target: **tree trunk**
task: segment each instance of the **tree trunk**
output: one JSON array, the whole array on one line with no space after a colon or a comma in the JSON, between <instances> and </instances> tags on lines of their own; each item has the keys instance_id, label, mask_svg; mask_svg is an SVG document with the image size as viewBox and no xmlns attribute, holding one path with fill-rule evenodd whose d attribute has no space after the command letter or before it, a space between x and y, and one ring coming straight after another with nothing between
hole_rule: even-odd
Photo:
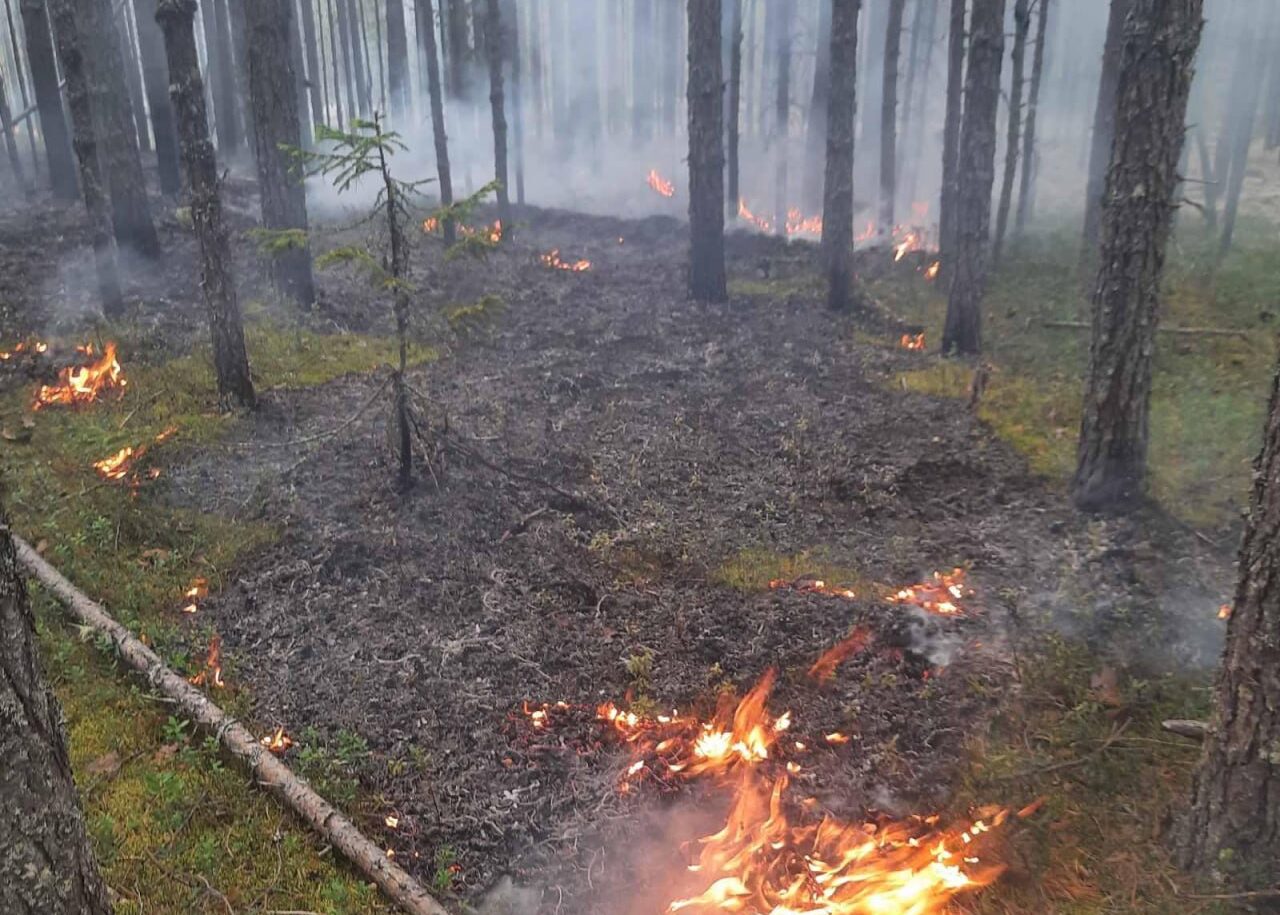
<instances>
[{"instance_id":1,"label":"tree trunk","mask_svg":"<svg viewBox=\"0 0 1280 915\"><path fill-rule=\"evenodd\" d=\"M832 0L818 0L817 46L815 55L814 74L806 134L802 201L806 210L812 210L820 201L823 194L821 186L825 165L826 123L831 85L830 37L832 14ZM734 194L730 193L730 206L734 205Z\"/></svg>"},{"instance_id":2,"label":"tree trunk","mask_svg":"<svg viewBox=\"0 0 1280 915\"><path fill-rule=\"evenodd\" d=\"M352 20L349 0L335 0L332 13L335 18L341 58L341 74L348 104L348 113L353 120L366 114L364 95L359 90L359 75L354 63L355 45L353 37Z\"/></svg>"},{"instance_id":3,"label":"tree trunk","mask_svg":"<svg viewBox=\"0 0 1280 915\"><path fill-rule=\"evenodd\" d=\"M727 94L727 176L726 215L731 220L736 219L738 213L740 172L739 151L740 139L742 71L743 14L742 7L743 0L728 0L732 5L729 62L730 70Z\"/></svg>"},{"instance_id":4,"label":"tree trunk","mask_svg":"<svg viewBox=\"0 0 1280 915\"><path fill-rule=\"evenodd\" d=\"M1242 189L1246 172L1248 156L1253 137L1260 94L1260 77L1265 72L1267 61L1260 37L1249 33L1236 47L1235 51L1245 63L1251 78L1244 80L1241 95L1232 105L1234 117L1230 126L1230 163L1227 171L1222 230L1219 248L1219 255L1225 255L1231 248Z\"/></svg>"},{"instance_id":5,"label":"tree trunk","mask_svg":"<svg viewBox=\"0 0 1280 915\"><path fill-rule=\"evenodd\" d=\"M18 37L18 33L12 10L13 0L4 0L12 57L16 71L21 103L24 111L31 107L31 97L28 91L25 69L22 64L22 57ZM26 130L31 155L32 167L35 173L35 179L38 180L40 170L38 149L36 139L36 118L30 116L26 122Z\"/></svg>"},{"instance_id":6,"label":"tree trunk","mask_svg":"<svg viewBox=\"0 0 1280 915\"><path fill-rule=\"evenodd\" d=\"M168 70L164 55L163 37L154 18L155 0L133 0L137 26L144 82L158 164L161 190L166 194L175 195L181 190L181 178L178 157L177 139L172 108L168 92Z\"/></svg>"},{"instance_id":7,"label":"tree trunk","mask_svg":"<svg viewBox=\"0 0 1280 915\"><path fill-rule=\"evenodd\" d=\"M967 0L950 0L948 51L948 70L942 158L942 181L939 208L939 259L944 276L949 280L953 273L957 241L957 216L959 181L959 148L963 115L963 94L966 41L965 25Z\"/></svg>"},{"instance_id":8,"label":"tree trunk","mask_svg":"<svg viewBox=\"0 0 1280 915\"><path fill-rule=\"evenodd\" d=\"M1015 34L1011 60L1012 64L1012 77L1008 110L1004 171L998 206L995 238L992 259L994 265L998 265L1002 256L1017 169L1021 137L1022 101L1026 43L1030 27L1030 0L1015 0L1014 16L1015 24ZM1023 168L1025 173L1027 166L1024 161Z\"/></svg>"},{"instance_id":9,"label":"tree trunk","mask_svg":"<svg viewBox=\"0 0 1280 915\"><path fill-rule=\"evenodd\" d=\"M1105 45L1091 140L1085 206L1081 268L1086 277L1097 255L1100 235L1102 200L1115 131L1116 100L1120 63L1120 45L1126 17L1133 0L1111 0Z\"/></svg>"},{"instance_id":10,"label":"tree trunk","mask_svg":"<svg viewBox=\"0 0 1280 915\"><path fill-rule=\"evenodd\" d=\"M1073 494L1076 504L1084 510L1127 509L1141 499L1146 470L1152 356L1155 345L1161 275L1174 207L1187 104L1195 55L1200 37L1202 0L1134 0L1118 42L1119 71L1113 150L1105 188L1100 266L1092 302L1092 343Z\"/></svg>"},{"instance_id":11,"label":"tree trunk","mask_svg":"<svg viewBox=\"0 0 1280 915\"><path fill-rule=\"evenodd\" d=\"M449 75L448 90L451 98L462 100L469 100L470 90L467 71L469 61L467 8L464 0L440 0L443 12L447 6L447 36Z\"/></svg>"},{"instance_id":12,"label":"tree trunk","mask_svg":"<svg viewBox=\"0 0 1280 915\"><path fill-rule=\"evenodd\" d=\"M678 4L659 0L659 16L661 31L659 50L662 56L660 105L662 113L662 133L670 138L677 135L677 120L679 72L684 63L680 50L680 30L681 18ZM715 30L719 33L719 19Z\"/></svg>"},{"instance_id":13,"label":"tree trunk","mask_svg":"<svg viewBox=\"0 0 1280 915\"><path fill-rule=\"evenodd\" d=\"M357 107L361 117L367 117L373 110L371 86L365 66L361 32L361 15L358 0L341 0L341 14L345 16L346 30L349 40L347 51L352 74ZM400 15L403 22L403 8Z\"/></svg>"},{"instance_id":14,"label":"tree trunk","mask_svg":"<svg viewBox=\"0 0 1280 915\"><path fill-rule=\"evenodd\" d=\"M201 10L204 25L207 50L206 60L209 71L215 119L216 134L219 149L229 155L241 146L242 137L236 109L234 65L227 19L221 13L221 8L217 0L204 0Z\"/></svg>"},{"instance_id":15,"label":"tree trunk","mask_svg":"<svg viewBox=\"0 0 1280 915\"><path fill-rule=\"evenodd\" d=\"M36 642L35 622L8 528L7 517L0 506L0 757L5 761L0 777L0 849L0 910L11 915L111 915L111 905L90 846L69 759L63 714L54 693L45 683Z\"/></svg>"},{"instance_id":16,"label":"tree trunk","mask_svg":"<svg viewBox=\"0 0 1280 915\"><path fill-rule=\"evenodd\" d=\"M310 99L312 124L317 125L328 123L321 94L321 87L324 80L323 69L320 63L318 41L313 0L298 0L301 13L302 38L304 51L306 58L306 69Z\"/></svg>"},{"instance_id":17,"label":"tree trunk","mask_svg":"<svg viewBox=\"0 0 1280 915\"><path fill-rule=\"evenodd\" d=\"M403 0L387 0L386 8L387 26L386 30L388 83L390 113L394 119L404 118L408 113L410 101L410 92L408 66L408 47Z\"/></svg>"},{"instance_id":18,"label":"tree trunk","mask_svg":"<svg viewBox=\"0 0 1280 915\"><path fill-rule=\"evenodd\" d=\"M119 318L124 308L117 267L109 203L99 163L99 153L87 51L80 23L88 21L79 18L76 0L50 0L48 7L66 86L67 107L71 120L73 149L78 163L80 189L85 205L90 228L97 280L104 313L109 318Z\"/></svg>"},{"instance_id":19,"label":"tree trunk","mask_svg":"<svg viewBox=\"0 0 1280 915\"><path fill-rule=\"evenodd\" d=\"M252 123L263 224L269 230L309 230L304 184L291 169L286 149L300 147L299 103L290 37L295 31L292 16L293 0L251 0L246 5L247 66L252 114ZM272 279L277 290L308 311L316 300L309 243L304 243L276 252L272 259Z\"/></svg>"},{"instance_id":20,"label":"tree trunk","mask_svg":"<svg viewBox=\"0 0 1280 915\"><path fill-rule=\"evenodd\" d=\"M314 137L313 126L308 116L308 91L305 70L305 55L301 24L298 20L296 0L287 0L289 7L290 27L288 39L291 71L294 78L294 115L297 122L299 143L303 149L311 149L314 145ZM247 45L250 39L246 37Z\"/></svg>"},{"instance_id":21,"label":"tree trunk","mask_svg":"<svg viewBox=\"0 0 1280 915\"><path fill-rule=\"evenodd\" d=\"M502 68L504 45L499 0L486 0L486 53L489 73L495 171L499 212L504 225L509 227L511 223L508 175L507 126L504 107L504 93Z\"/></svg>"},{"instance_id":22,"label":"tree trunk","mask_svg":"<svg viewBox=\"0 0 1280 915\"><path fill-rule=\"evenodd\" d=\"M514 149L514 159L516 200L522 207L525 203L524 145L524 120L523 91L524 81L521 64L518 9L515 0L503 0L504 46L510 68L511 79L510 90L512 113L512 137Z\"/></svg>"},{"instance_id":23,"label":"tree trunk","mask_svg":"<svg viewBox=\"0 0 1280 915\"><path fill-rule=\"evenodd\" d=\"M1034 181L1038 168L1036 145L1037 116L1043 75L1047 29L1051 0L1038 0L1039 14L1034 51L1034 56L1023 143L1022 169L1015 226L1015 234L1022 233L1033 211Z\"/></svg>"},{"instance_id":24,"label":"tree trunk","mask_svg":"<svg viewBox=\"0 0 1280 915\"><path fill-rule=\"evenodd\" d=\"M424 35L429 98L431 113L439 190L442 206L447 207L453 203L453 198L447 136L445 126L441 79L441 71L434 28L428 28ZM446 244L451 245L456 242L456 226L451 218L446 217L442 222L442 231ZM417 0L422 3L429 24L433 19L432 0Z\"/></svg>"},{"instance_id":25,"label":"tree trunk","mask_svg":"<svg viewBox=\"0 0 1280 915\"><path fill-rule=\"evenodd\" d=\"M195 0L159 0L156 15L164 34L173 103L183 157L191 188L191 215L202 258L202 285L212 340L213 358L221 406L254 407L255 401L235 287L231 272L231 253L221 208L216 160L209 136L203 84L199 69L194 30ZM291 80L286 87L286 94L292 94ZM256 4L266 0L252 0Z\"/></svg>"},{"instance_id":26,"label":"tree trunk","mask_svg":"<svg viewBox=\"0 0 1280 915\"><path fill-rule=\"evenodd\" d=\"M889 13L886 28L881 104L880 157L880 187L879 232L882 236L890 236L895 222L895 196L897 176L897 135L898 75L905 0L889 0Z\"/></svg>"},{"instance_id":27,"label":"tree trunk","mask_svg":"<svg viewBox=\"0 0 1280 915\"><path fill-rule=\"evenodd\" d=\"M384 51L383 22L384 16L378 6L378 0L372 0L374 21L376 26L376 45L371 51L367 24L368 16L365 0L352 0L361 46L365 84L370 95L369 107L376 110L387 110L388 96L385 82L386 72L386 64ZM412 85L408 78L407 67L405 95L406 101L412 97ZM377 54L379 79L375 82L373 74L374 49ZM406 65L408 58L408 39L406 30L405 45Z\"/></svg>"},{"instance_id":28,"label":"tree trunk","mask_svg":"<svg viewBox=\"0 0 1280 915\"><path fill-rule=\"evenodd\" d=\"M900 124L902 141L906 151L903 157L906 165L906 177L897 179L898 188L906 190L906 197L912 204L914 210L916 177L922 133L921 121L927 104L928 82L938 7L937 3L917 2L910 30L911 40ZM922 69L925 89L917 107L917 85L921 83Z\"/></svg>"},{"instance_id":29,"label":"tree trunk","mask_svg":"<svg viewBox=\"0 0 1280 915\"><path fill-rule=\"evenodd\" d=\"M942 353L976 354L981 351L981 303L985 295L989 267L990 223L996 141L996 128L1004 39L1003 31L1005 0L974 0L965 86L964 114L959 153L954 272L949 295L942 345Z\"/></svg>"},{"instance_id":30,"label":"tree trunk","mask_svg":"<svg viewBox=\"0 0 1280 915\"><path fill-rule=\"evenodd\" d=\"M0 130L3 130L9 163L16 183L22 188L26 196L30 197L34 189L27 180L25 172L17 146L15 132L12 122L12 116L7 99L7 90L4 83L3 72L0 72Z\"/></svg>"},{"instance_id":31,"label":"tree trunk","mask_svg":"<svg viewBox=\"0 0 1280 915\"><path fill-rule=\"evenodd\" d=\"M44 0L21 0L20 10L26 42L27 55L46 153L52 190L57 197L63 200L74 200L79 194L67 121L63 107L47 11Z\"/></svg>"},{"instance_id":32,"label":"tree trunk","mask_svg":"<svg viewBox=\"0 0 1280 915\"><path fill-rule=\"evenodd\" d=\"M632 127L633 138L638 142L646 142L651 139L654 114L654 97L652 88L655 43L655 0L633 0L633 26L632 30L633 60L632 82L633 86Z\"/></svg>"},{"instance_id":33,"label":"tree trunk","mask_svg":"<svg viewBox=\"0 0 1280 915\"><path fill-rule=\"evenodd\" d=\"M791 29L794 13L790 0L769 0L775 7L774 51L776 64L775 101L772 146L774 165L774 232L785 239L787 233L789 148L791 46L792 42Z\"/></svg>"},{"instance_id":34,"label":"tree trunk","mask_svg":"<svg viewBox=\"0 0 1280 915\"><path fill-rule=\"evenodd\" d=\"M859 12L859 0L834 0L830 33L831 89L828 102L822 244L828 275L828 303L831 308L842 311L849 309L852 274L854 129L856 106L857 23Z\"/></svg>"},{"instance_id":35,"label":"tree trunk","mask_svg":"<svg viewBox=\"0 0 1280 915\"><path fill-rule=\"evenodd\" d=\"M117 8L118 18L113 24L116 29L122 52L125 81L130 101L133 128L140 151L146 153L152 152L150 132L146 117L146 113L140 63L134 52L135 38L131 27L129 11L126 5L122 5Z\"/></svg>"},{"instance_id":36,"label":"tree trunk","mask_svg":"<svg viewBox=\"0 0 1280 915\"><path fill-rule=\"evenodd\" d=\"M247 49L245 0L217 0L224 22L224 26L233 58L233 101L241 138L241 145L253 154L250 119L247 62Z\"/></svg>"},{"instance_id":37,"label":"tree trunk","mask_svg":"<svg viewBox=\"0 0 1280 915\"><path fill-rule=\"evenodd\" d=\"M721 0L688 0L689 58L688 99L689 121L689 208L691 244L689 278L690 295L697 300L719 302L727 300L724 248L724 180L721 30Z\"/></svg>"},{"instance_id":38,"label":"tree trunk","mask_svg":"<svg viewBox=\"0 0 1280 915\"><path fill-rule=\"evenodd\" d=\"M330 67L332 75L332 94L336 112L337 122L339 130L346 130L348 126L343 104L342 81L340 73L338 18L333 0L327 0L328 26L330 54ZM347 101L351 101L349 94Z\"/></svg>"},{"instance_id":39,"label":"tree trunk","mask_svg":"<svg viewBox=\"0 0 1280 915\"><path fill-rule=\"evenodd\" d=\"M1173 831L1175 856L1181 866L1231 880L1245 890L1266 890L1274 886L1275 865L1280 856L1280 712L1280 616L1280 377L1278 373L1273 380L1262 448L1254 466L1251 509L1238 559L1238 577L1215 694L1214 713L1193 781L1190 808Z\"/></svg>"}]
</instances>

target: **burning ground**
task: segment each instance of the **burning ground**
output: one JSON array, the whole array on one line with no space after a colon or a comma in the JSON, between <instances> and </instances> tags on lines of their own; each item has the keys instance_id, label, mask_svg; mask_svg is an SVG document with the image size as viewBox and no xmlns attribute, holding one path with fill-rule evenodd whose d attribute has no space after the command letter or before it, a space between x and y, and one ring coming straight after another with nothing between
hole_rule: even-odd
<instances>
[{"instance_id":1,"label":"burning ground","mask_svg":"<svg viewBox=\"0 0 1280 915\"><path fill-rule=\"evenodd\" d=\"M362 744L360 821L410 868L461 895L480 894L504 873L532 891L532 912L649 911L706 888L683 869L698 853L680 844L721 830L735 798L758 818L762 790L787 782L786 811L797 828L826 812L848 824L942 813L940 827L971 822L951 797L970 742L985 735L996 709L1018 691L1017 632L1086 602L1104 616L1175 591L1214 610L1222 562L1173 532L1153 551L1128 527L1080 523L1052 490L956 402L893 390L885 381L929 358L896 346L904 327L870 325L888 347L869 346L824 312L809 285L812 249L745 235L732 239L735 300L723 308L684 301L680 228L672 221L626 222L532 212L484 266L440 270L440 321L419 328L447 357L413 373L431 416L477 456L450 455L410 497L392 490L382 406L360 413L382 378L354 373L314 388L270 390L262 414L228 426L220 444L186 452L140 499L175 510L273 527L279 538L217 573L222 587L184 615L186 579L173 589L171 614L190 626L191 675L209 669L208 639L216 631L226 690L249 698L264 737L281 727L296 741L285 757L304 767L322 748ZM765 707L771 721L790 711L791 727L747 791L728 778L673 779L668 762L650 759L637 771L633 745L596 717L603 702L653 717L673 709L710 721L719 702L744 697L772 668L778 675ZM348 280L328 278L325 321L377 331L386 311ZM897 593L960 565L967 570L960 614L927 612ZM982 800L1017 810L1035 797L1018 783L993 786ZM854 636L827 678L809 674L823 653ZM538 258L551 250L591 270L549 270ZM862 254L866 269L898 269L884 248ZM131 374L129 398L153 396L144 373ZM545 728L524 711L551 704Z\"/></svg>"}]
</instances>

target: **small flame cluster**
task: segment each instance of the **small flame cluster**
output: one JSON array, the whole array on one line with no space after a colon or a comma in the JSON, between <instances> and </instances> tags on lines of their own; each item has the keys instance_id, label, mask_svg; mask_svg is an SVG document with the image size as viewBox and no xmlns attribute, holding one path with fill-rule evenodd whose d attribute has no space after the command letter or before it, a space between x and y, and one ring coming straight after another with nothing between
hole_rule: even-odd
<instances>
[{"instance_id":1,"label":"small flame cluster","mask_svg":"<svg viewBox=\"0 0 1280 915\"><path fill-rule=\"evenodd\" d=\"M567 261L562 258L558 248L539 256L539 262L546 268L577 273L589 271L592 265L590 260L582 259L574 261Z\"/></svg>"},{"instance_id":2,"label":"small flame cluster","mask_svg":"<svg viewBox=\"0 0 1280 915\"><path fill-rule=\"evenodd\" d=\"M941 266L940 260L934 260L924 271L924 276L926 280L931 282L937 279L939 275Z\"/></svg>"},{"instance_id":3,"label":"small flame cluster","mask_svg":"<svg viewBox=\"0 0 1280 915\"><path fill-rule=\"evenodd\" d=\"M925 334L922 332L917 334L903 334L900 339L899 344L902 349L913 351L924 351L926 348Z\"/></svg>"},{"instance_id":4,"label":"small flame cluster","mask_svg":"<svg viewBox=\"0 0 1280 915\"><path fill-rule=\"evenodd\" d=\"M1231 604L1223 603L1219 608L1217 614L1217 618L1221 620L1227 620L1231 618L1233 609Z\"/></svg>"},{"instance_id":5,"label":"small flame cluster","mask_svg":"<svg viewBox=\"0 0 1280 915\"><path fill-rule=\"evenodd\" d=\"M823 579L771 579L767 586L772 590L793 590L805 593L814 593L840 597L847 599L856 599L854 590L830 585Z\"/></svg>"},{"instance_id":6,"label":"small flame cluster","mask_svg":"<svg viewBox=\"0 0 1280 915\"><path fill-rule=\"evenodd\" d=\"M203 577L195 577L182 596L188 601L181 609L183 613L192 615L198 612L198 601L209 595L208 580Z\"/></svg>"},{"instance_id":7,"label":"small flame cluster","mask_svg":"<svg viewBox=\"0 0 1280 915\"><path fill-rule=\"evenodd\" d=\"M152 445L159 444L177 432L177 426L172 426L159 433L151 443L125 447L104 459L94 462L92 466L99 477L108 482L127 481L136 492L144 479L156 480L161 474L160 468L149 468L143 473L135 470L136 464L148 451Z\"/></svg>"},{"instance_id":8,"label":"small flame cluster","mask_svg":"<svg viewBox=\"0 0 1280 915\"><path fill-rule=\"evenodd\" d=\"M504 236L504 228L501 220L495 220L492 224L477 228L462 224L458 224L458 233L463 237L477 236L494 245L498 244ZM425 219L422 224L422 229L425 234L434 234L441 229L441 218L432 216Z\"/></svg>"},{"instance_id":9,"label":"small flame cluster","mask_svg":"<svg viewBox=\"0 0 1280 915\"><path fill-rule=\"evenodd\" d=\"M805 216L799 208L788 208L784 229L787 236L802 235L820 237L823 231L822 215ZM758 215L751 211L744 198L740 198L738 204L738 216L763 232L770 233L774 232L774 221L767 217Z\"/></svg>"},{"instance_id":10,"label":"small flame cluster","mask_svg":"<svg viewBox=\"0 0 1280 915\"><path fill-rule=\"evenodd\" d=\"M650 169L647 176L647 184L651 189L664 198L674 198L676 191L674 183L666 179L655 169Z\"/></svg>"},{"instance_id":11,"label":"small flame cluster","mask_svg":"<svg viewBox=\"0 0 1280 915\"><path fill-rule=\"evenodd\" d=\"M85 365L62 368L54 385L42 385L37 391L31 408L35 411L52 406L80 406L94 402L111 392L123 392L127 382L116 355L116 344L109 341L100 357ZM76 348L83 356L93 359L95 351L91 343Z\"/></svg>"},{"instance_id":12,"label":"small flame cluster","mask_svg":"<svg viewBox=\"0 0 1280 915\"><path fill-rule=\"evenodd\" d=\"M903 588L887 598L891 603L908 604L916 606L928 612L944 616L957 616L964 615L959 603L962 599L972 596L973 592L965 583L965 569L957 567L950 573L934 572L930 580Z\"/></svg>"},{"instance_id":13,"label":"small flame cluster","mask_svg":"<svg viewBox=\"0 0 1280 915\"><path fill-rule=\"evenodd\" d=\"M47 352L48 348L48 344L40 341L23 341L16 344L12 350L4 351L0 351L0 362L7 361L24 354L42 354Z\"/></svg>"},{"instance_id":14,"label":"small flame cluster","mask_svg":"<svg viewBox=\"0 0 1280 915\"><path fill-rule=\"evenodd\" d=\"M277 727L272 734L262 737L260 743L274 755L281 756L285 754L289 748L293 747L293 741L284 731L283 727Z\"/></svg>"},{"instance_id":15,"label":"small flame cluster","mask_svg":"<svg viewBox=\"0 0 1280 915\"><path fill-rule=\"evenodd\" d=\"M188 678L188 682L195 686L209 686L222 689L226 684L222 677L221 654L221 637L215 634L211 639L206 658L202 669L192 676Z\"/></svg>"}]
</instances>

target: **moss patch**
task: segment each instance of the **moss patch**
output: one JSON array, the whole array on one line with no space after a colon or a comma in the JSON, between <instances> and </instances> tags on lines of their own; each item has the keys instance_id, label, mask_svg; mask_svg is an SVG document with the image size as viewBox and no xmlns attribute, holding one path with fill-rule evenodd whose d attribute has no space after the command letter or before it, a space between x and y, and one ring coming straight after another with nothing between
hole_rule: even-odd
<instances>
[{"instance_id":1,"label":"moss patch","mask_svg":"<svg viewBox=\"0 0 1280 915\"><path fill-rule=\"evenodd\" d=\"M718 583L745 592L767 591L770 581L777 579L789 581L799 578L822 579L828 586L855 590L864 589L869 582L857 569L836 562L822 549L808 550L792 554L782 554L759 548L747 548L727 559L711 576Z\"/></svg>"}]
</instances>

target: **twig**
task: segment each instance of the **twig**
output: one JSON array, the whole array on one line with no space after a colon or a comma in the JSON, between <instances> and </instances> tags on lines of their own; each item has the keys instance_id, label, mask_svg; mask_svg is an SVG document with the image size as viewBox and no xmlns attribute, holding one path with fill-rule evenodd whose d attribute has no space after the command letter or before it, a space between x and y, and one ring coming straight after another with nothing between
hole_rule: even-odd
<instances>
[{"instance_id":1,"label":"twig","mask_svg":"<svg viewBox=\"0 0 1280 915\"><path fill-rule=\"evenodd\" d=\"M1280 898L1280 888L1273 889L1222 894L1203 894L1179 893L1184 898L1206 900L1264 899L1269 898Z\"/></svg>"},{"instance_id":2,"label":"twig","mask_svg":"<svg viewBox=\"0 0 1280 915\"><path fill-rule=\"evenodd\" d=\"M505 531L500 538L499 543L504 543L514 536L524 532L532 521L550 511L550 507L545 505L525 515L514 525Z\"/></svg>"}]
</instances>

